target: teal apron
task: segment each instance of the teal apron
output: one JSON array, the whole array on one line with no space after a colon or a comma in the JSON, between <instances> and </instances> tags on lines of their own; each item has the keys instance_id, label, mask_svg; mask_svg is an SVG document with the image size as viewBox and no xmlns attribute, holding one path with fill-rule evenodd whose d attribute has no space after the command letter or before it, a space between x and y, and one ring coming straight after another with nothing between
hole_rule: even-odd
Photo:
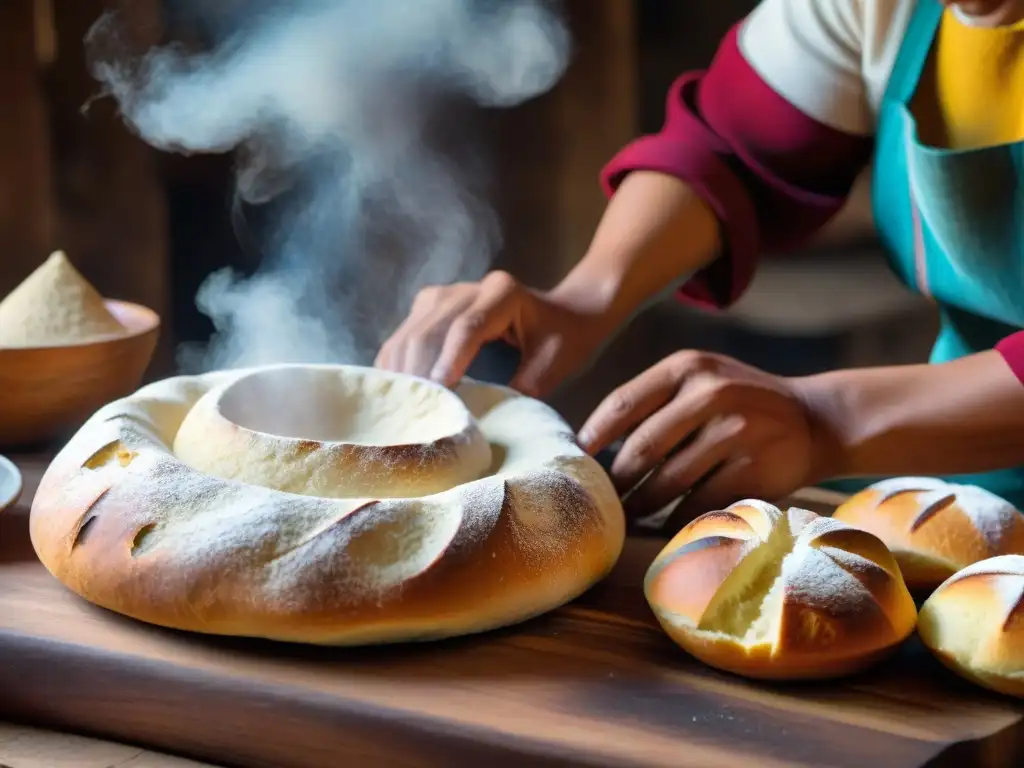
<instances>
[{"instance_id":1,"label":"teal apron","mask_svg":"<svg viewBox=\"0 0 1024 768\"><path fill-rule=\"evenodd\" d=\"M897 275L911 288L933 299L939 308L942 327L931 355L932 363L941 363L992 348L999 340L1024 326L1024 142L965 151L951 151L921 145L909 106L930 56L944 10L937 0L920 0L902 43L880 110L873 181L873 202L876 225ZM1024 509L1024 467L1010 470L949 478L982 486Z\"/></svg>"}]
</instances>

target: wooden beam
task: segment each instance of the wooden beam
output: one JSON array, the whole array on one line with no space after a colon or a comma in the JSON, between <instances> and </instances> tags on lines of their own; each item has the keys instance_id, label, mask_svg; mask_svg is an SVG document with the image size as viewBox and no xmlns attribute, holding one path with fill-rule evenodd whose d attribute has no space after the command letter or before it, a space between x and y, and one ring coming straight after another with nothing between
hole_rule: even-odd
<instances>
[{"instance_id":1,"label":"wooden beam","mask_svg":"<svg viewBox=\"0 0 1024 768\"><path fill-rule=\"evenodd\" d=\"M600 168L637 133L638 117L635 25L633 3L620 0L569 0L565 4L567 21L573 34L573 57L565 77L551 92L516 109L495 114L493 122L499 166L499 207L504 227L506 246L496 266L507 269L532 285L545 288L560 279L585 252L606 204L597 181Z\"/></svg>"},{"instance_id":2,"label":"wooden beam","mask_svg":"<svg viewBox=\"0 0 1024 768\"><path fill-rule=\"evenodd\" d=\"M617 0L575 0L567 5L576 40L574 60L562 85L564 89L557 103L557 120L562 129L561 159L556 194L562 209L559 237L562 257L558 266L566 272L584 255L606 205L606 200L598 184L599 170L638 132L639 108L637 50L634 3Z\"/></svg>"},{"instance_id":3,"label":"wooden beam","mask_svg":"<svg viewBox=\"0 0 1024 768\"><path fill-rule=\"evenodd\" d=\"M36 48L34 0L1 0L0 5L0 93L4 106L4 117L0 121L0 297L4 296L45 259L53 245L52 195L50 145L45 104L41 88Z\"/></svg>"},{"instance_id":4,"label":"wooden beam","mask_svg":"<svg viewBox=\"0 0 1024 768\"><path fill-rule=\"evenodd\" d=\"M57 44L49 90L55 151L55 180L58 211L57 228L59 244L105 296L143 303L161 315L165 327L153 369L166 369L171 354L169 273L169 236L165 196L153 151L127 129L109 98L95 103L83 114L82 107L101 90L88 71L83 40L92 25L111 4L102 0L54 0L53 15ZM160 0L138 0L130 4L130 28L138 45L155 44L159 32Z\"/></svg>"}]
</instances>

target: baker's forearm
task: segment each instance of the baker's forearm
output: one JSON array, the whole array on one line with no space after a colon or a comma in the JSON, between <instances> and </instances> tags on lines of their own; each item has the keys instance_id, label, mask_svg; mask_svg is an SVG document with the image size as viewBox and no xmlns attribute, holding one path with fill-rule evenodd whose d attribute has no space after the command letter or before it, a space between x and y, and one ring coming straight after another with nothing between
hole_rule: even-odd
<instances>
[{"instance_id":1,"label":"baker's forearm","mask_svg":"<svg viewBox=\"0 0 1024 768\"><path fill-rule=\"evenodd\" d=\"M609 204L585 257L554 290L555 295L577 297L600 304L618 326L654 297L708 265L719 251L719 225L713 213L688 185L676 178L655 172L638 171L629 175L623 182Z\"/></svg>"},{"instance_id":2,"label":"baker's forearm","mask_svg":"<svg viewBox=\"0 0 1024 768\"><path fill-rule=\"evenodd\" d=\"M827 475L840 476L946 475L988 471L1024 465L1024 388L999 351L991 350L941 365L918 365L838 371L794 380L811 404L812 411L823 416L818 427L827 434L834 451L821 459Z\"/></svg>"}]
</instances>

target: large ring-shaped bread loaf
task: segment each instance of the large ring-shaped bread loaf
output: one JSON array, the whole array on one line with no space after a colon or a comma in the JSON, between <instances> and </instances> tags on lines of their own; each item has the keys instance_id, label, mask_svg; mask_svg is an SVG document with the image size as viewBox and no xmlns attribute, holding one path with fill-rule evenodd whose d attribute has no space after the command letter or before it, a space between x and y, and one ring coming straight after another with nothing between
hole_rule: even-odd
<instances>
[{"instance_id":1,"label":"large ring-shaped bread loaf","mask_svg":"<svg viewBox=\"0 0 1024 768\"><path fill-rule=\"evenodd\" d=\"M577 447L570 428L549 406L505 388L465 381L453 393L424 380L349 366L275 366L163 380L99 410L74 436L46 471L31 509L31 539L40 560L59 581L91 603L146 622L189 631L327 644L357 644L433 639L486 630L528 619L564 604L605 576L620 555L624 537L623 510L610 481L598 464ZM368 408L377 414L361 425L358 411ZM287 413L307 412L292 421L290 434ZM322 413L322 423L307 416Z\"/></svg>"}]
</instances>

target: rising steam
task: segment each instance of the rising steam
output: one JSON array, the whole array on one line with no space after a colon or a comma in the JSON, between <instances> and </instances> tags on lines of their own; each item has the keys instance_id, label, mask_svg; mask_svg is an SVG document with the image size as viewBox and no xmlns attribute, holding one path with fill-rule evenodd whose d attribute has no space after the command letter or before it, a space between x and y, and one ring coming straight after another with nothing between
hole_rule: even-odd
<instances>
[{"instance_id":1,"label":"rising steam","mask_svg":"<svg viewBox=\"0 0 1024 768\"><path fill-rule=\"evenodd\" d=\"M248 6L245 15L233 15L229 33L210 50L192 54L177 46L155 50L140 58L109 54L117 20L106 16L90 31L89 45L109 51L94 62L93 73L116 100L128 124L155 148L184 153L238 151L237 190L241 210L259 210L257 243L264 258L255 276L247 279L226 271L212 274L199 291L196 305L213 320L217 333L203 355L181 360L187 368L213 369L279 362L370 362L381 341L401 319L418 289L426 284L479 278L500 246L500 228L484 192L485 166L464 118L463 103L506 108L545 92L559 80L568 61L568 33L546 0L293 0ZM220 13L220 3L199 3L200 15Z\"/></svg>"}]
</instances>

